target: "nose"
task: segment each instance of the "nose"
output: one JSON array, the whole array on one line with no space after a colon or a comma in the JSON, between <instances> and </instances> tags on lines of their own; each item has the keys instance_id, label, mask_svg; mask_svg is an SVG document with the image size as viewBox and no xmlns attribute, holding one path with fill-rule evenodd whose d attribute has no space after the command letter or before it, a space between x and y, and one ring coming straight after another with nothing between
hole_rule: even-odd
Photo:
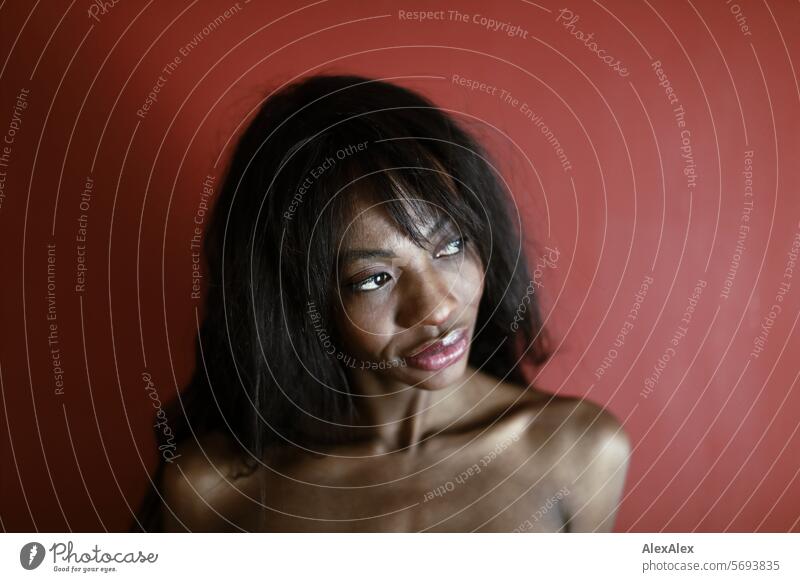
<instances>
[{"instance_id":1,"label":"nose","mask_svg":"<svg viewBox=\"0 0 800 582\"><path fill-rule=\"evenodd\" d=\"M458 301L453 289L453 281L431 268L419 273L408 273L401 279L402 285L402 291L396 316L398 325L407 328L419 326L442 326L448 322L458 306Z\"/></svg>"}]
</instances>

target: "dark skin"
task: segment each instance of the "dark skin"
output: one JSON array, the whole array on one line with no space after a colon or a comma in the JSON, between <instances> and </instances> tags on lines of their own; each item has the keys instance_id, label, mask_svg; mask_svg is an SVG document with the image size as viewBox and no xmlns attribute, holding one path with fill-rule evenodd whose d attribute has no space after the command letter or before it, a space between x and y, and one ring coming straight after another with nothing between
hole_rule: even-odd
<instances>
[{"instance_id":1,"label":"dark skin","mask_svg":"<svg viewBox=\"0 0 800 582\"><path fill-rule=\"evenodd\" d=\"M467 365L468 347L461 353L456 346L425 359L425 347L451 334L467 339L472 336L483 286L483 267L475 251L446 220L426 222L428 244L420 247L395 226L383 208L362 203L355 209L340 248L339 278L341 303L336 325L348 355L358 362L406 362L379 370L347 368L360 416L351 441L307 451L285 445L270 451L270 465L249 473L242 471L243 456L235 444L216 432L182 448L180 464L168 464L164 480L165 499L172 511L164 510L165 531L296 531L319 532L376 531L473 531L500 532L611 531L624 484L630 450L629 441L616 417L587 400L559 397L504 383ZM265 509L259 505L260 486L266 491Z\"/></svg>"}]
</instances>

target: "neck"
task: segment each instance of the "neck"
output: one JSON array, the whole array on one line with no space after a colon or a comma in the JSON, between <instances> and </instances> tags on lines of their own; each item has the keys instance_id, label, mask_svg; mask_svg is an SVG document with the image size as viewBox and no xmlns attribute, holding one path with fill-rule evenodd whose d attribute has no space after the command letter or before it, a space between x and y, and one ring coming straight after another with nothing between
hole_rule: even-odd
<instances>
[{"instance_id":1,"label":"neck","mask_svg":"<svg viewBox=\"0 0 800 582\"><path fill-rule=\"evenodd\" d=\"M425 435L447 425L448 419L444 418L443 411L449 411L450 421L459 417L463 411L459 403L463 400L459 391L469 374L450 386L433 391L392 381L374 371L364 370L352 370L349 378L357 416L355 422L357 426L353 431L357 440L371 442L378 453L401 449L414 449ZM447 404L438 404L447 399Z\"/></svg>"}]
</instances>

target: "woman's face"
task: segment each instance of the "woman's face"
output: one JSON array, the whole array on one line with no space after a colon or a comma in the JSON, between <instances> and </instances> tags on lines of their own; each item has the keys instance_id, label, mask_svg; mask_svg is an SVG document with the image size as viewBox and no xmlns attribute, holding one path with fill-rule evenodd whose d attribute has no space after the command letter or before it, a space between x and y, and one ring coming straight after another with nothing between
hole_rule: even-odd
<instances>
[{"instance_id":1,"label":"woman's face","mask_svg":"<svg viewBox=\"0 0 800 582\"><path fill-rule=\"evenodd\" d=\"M371 370L387 379L427 389L443 388L459 380L464 375L483 288L483 268L473 245L446 216L439 220L427 219L421 229L429 242L421 248L394 223L383 204L374 205L363 202L356 207L339 247L338 287L340 300L336 321L345 365L356 370Z\"/></svg>"}]
</instances>

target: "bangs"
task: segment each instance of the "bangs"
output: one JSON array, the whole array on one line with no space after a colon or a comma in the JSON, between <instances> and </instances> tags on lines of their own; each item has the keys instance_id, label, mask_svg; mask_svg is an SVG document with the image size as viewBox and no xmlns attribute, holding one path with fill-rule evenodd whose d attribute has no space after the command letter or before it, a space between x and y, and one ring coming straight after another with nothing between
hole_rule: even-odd
<instances>
[{"instance_id":1,"label":"bangs","mask_svg":"<svg viewBox=\"0 0 800 582\"><path fill-rule=\"evenodd\" d=\"M338 173L328 185L334 190L333 210L337 223L344 224L352 216L359 201L382 206L400 230L419 246L428 245L432 226L444 223L476 240L484 230L484 225L488 220L487 214L476 211L480 206L473 185L446 168L452 167L436 152L428 148L417 138L390 139L368 144L368 155L355 154L343 163Z\"/></svg>"}]
</instances>

